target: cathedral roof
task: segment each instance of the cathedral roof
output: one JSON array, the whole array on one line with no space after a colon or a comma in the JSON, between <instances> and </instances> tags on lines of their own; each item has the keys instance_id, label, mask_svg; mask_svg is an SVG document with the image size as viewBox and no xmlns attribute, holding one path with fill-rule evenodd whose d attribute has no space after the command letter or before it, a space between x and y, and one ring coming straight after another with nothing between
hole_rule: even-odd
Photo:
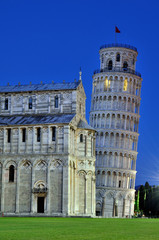
<instances>
[{"instance_id":1,"label":"cathedral roof","mask_svg":"<svg viewBox=\"0 0 159 240\"><path fill-rule=\"evenodd\" d=\"M75 114L55 114L48 114L46 115L27 115L13 116L0 116L0 126L16 125L20 125L45 124L63 123L68 123L74 118Z\"/></svg>"},{"instance_id":2,"label":"cathedral roof","mask_svg":"<svg viewBox=\"0 0 159 240\"><path fill-rule=\"evenodd\" d=\"M77 81L79 82L72 82L60 83L56 83L38 84L21 85L7 86L0 86L0 93L4 93L19 92L24 92L37 91L41 91L58 90L72 90L76 89L79 85L81 81Z\"/></svg>"},{"instance_id":3,"label":"cathedral roof","mask_svg":"<svg viewBox=\"0 0 159 240\"><path fill-rule=\"evenodd\" d=\"M81 119L77 127L80 128L90 130L92 130L97 131L93 128L87 123L82 120Z\"/></svg>"}]
</instances>

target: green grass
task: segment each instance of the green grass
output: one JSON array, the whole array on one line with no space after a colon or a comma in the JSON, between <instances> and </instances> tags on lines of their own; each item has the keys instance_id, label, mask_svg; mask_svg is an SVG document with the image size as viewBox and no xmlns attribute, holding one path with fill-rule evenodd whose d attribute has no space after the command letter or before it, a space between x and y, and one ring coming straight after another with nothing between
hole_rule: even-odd
<instances>
[{"instance_id":1,"label":"green grass","mask_svg":"<svg viewBox=\"0 0 159 240\"><path fill-rule=\"evenodd\" d=\"M0 218L0 240L52 240L56 239L67 240L97 240L117 240L141 240L139 239L149 240L153 239L155 240L159 239L159 219L100 219L78 218L12 218L3 217L5 218Z\"/></svg>"}]
</instances>

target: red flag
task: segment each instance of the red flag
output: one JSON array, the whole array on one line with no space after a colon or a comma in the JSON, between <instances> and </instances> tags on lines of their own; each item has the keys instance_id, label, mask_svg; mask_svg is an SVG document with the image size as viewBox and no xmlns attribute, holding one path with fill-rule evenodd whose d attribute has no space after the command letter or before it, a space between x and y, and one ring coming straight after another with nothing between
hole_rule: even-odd
<instances>
[{"instance_id":1,"label":"red flag","mask_svg":"<svg viewBox=\"0 0 159 240\"><path fill-rule=\"evenodd\" d=\"M116 33L120 33L120 31L115 25L115 31Z\"/></svg>"}]
</instances>

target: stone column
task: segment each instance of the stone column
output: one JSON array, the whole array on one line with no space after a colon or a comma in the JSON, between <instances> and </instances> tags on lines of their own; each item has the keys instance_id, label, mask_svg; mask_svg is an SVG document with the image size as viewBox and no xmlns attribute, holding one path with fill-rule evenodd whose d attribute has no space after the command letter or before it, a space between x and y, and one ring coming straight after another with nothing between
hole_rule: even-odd
<instances>
[{"instance_id":1,"label":"stone column","mask_svg":"<svg viewBox=\"0 0 159 240\"><path fill-rule=\"evenodd\" d=\"M5 170L3 165L2 167L2 186L1 199L1 212L3 213L5 210L4 206L5 198L4 190L5 188Z\"/></svg>"},{"instance_id":2,"label":"stone column","mask_svg":"<svg viewBox=\"0 0 159 240\"><path fill-rule=\"evenodd\" d=\"M48 153L52 151L50 147L51 147L51 128L52 127L48 126L48 136L47 141L48 139L47 146L48 144L47 151Z\"/></svg>"},{"instance_id":3,"label":"stone column","mask_svg":"<svg viewBox=\"0 0 159 240\"><path fill-rule=\"evenodd\" d=\"M35 127L33 127L32 130L32 150L34 154L35 151Z\"/></svg>"},{"instance_id":4,"label":"stone column","mask_svg":"<svg viewBox=\"0 0 159 240\"><path fill-rule=\"evenodd\" d=\"M71 167L72 175L71 173L72 177L72 184L71 182L72 192L71 190L72 194L72 202L71 200L72 204L71 202L72 206L71 212L73 213L74 211L74 185L73 187L74 183L74 177L73 170L74 172L73 165L72 163L72 169Z\"/></svg>"},{"instance_id":5,"label":"stone column","mask_svg":"<svg viewBox=\"0 0 159 240\"><path fill-rule=\"evenodd\" d=\"M131 219L131 215L132 203L132 199L130 199L130 209L129 216Z\"/></svg>"},{"instance_id":6,"label":"stone column","mask_svg":"<svg viewBox=\"0 0 159 240\"><path fill-rule=\"evenodd\" d=\"M78 214L79 212L79 176L77 172L77 169L75 172L75 181L76 185L75 192L75 214Z\"/></svg>"},{"instance_id":7,"label":"stone column","mask_svg":"<svg viewBox=\"0 0 159 240\"><path fill-rule=\"evenodd\" d=\"M18 150L17 148L19 154L20 152L20 147L21 137L19 136L21 136L20 132L21 130L19 126L18 131Z\"/></svg>"},{"instance_id":8,"label":"stone column","mask_svg":"<svg viewBox=\"0 0 159 240\"><path fill-rule=\"evenodd\" d=\"M34 205L34 193L33 195L32 191L34 187L35 176L34 175L34 166L32 166L31 175L31 213L34 213L35 212Z\"/></svg>"},{"instance_id":9,"label":"stone column","mask_svg":"<svg viewBox=\"0 0 159 240\"><path fill-rule=\"evenodd\" d=\"M126 98L126 113L128 110L128 98Z\"/></svg>"},{"instance_id":10,"label":"stone column","mask_svg":"<svg viewBox=\"0 0 159 240\"><path fill-rule=\"evenodd\" d=\"M87 186L88 182L87 179L88 181L88 176L86 174L85 177L85 214L87 214Z\"/></svg>"},{"instance_id":11,"label":"stone column","mask_svg":"<svg viewBox=\"0 0 159 240\"><path fill-rule=\"evenodd\" d=\"M13 135L14 128L11 128L11 135L10 148L10 152L13 153L13 146L14 136L13 138L14 134Z\"/></svg>"},{"instance_id":12,"label":"stone column","mask_svg":"<svg viewBox=\"0 0 159 240\"><path fill-rule=\"evenodd\" d=\"M68 196L69 192L69 173L68 169L69 169L68 163L66 163L63 167L63 201L62 205L63 213L64 215L68 215L69 205L69 194ZM67 160L68 162L68 159Z\"/></svg>"},{"instance_id":13,"label":"stone column","mask_svg":"<svg viewBox=\"0 0 159 240\"><path fill-rule=\"evenodd\" d=\"M104 218L104 214L105 210L104 212L105 206L105 197L103 197L102 200L102 215Z\"/></svg>"},{"instance_id":14,"label":"stone column","mask_svg":"<svg viewBox=\"0 0 159 240\"><path fill-rule=\"evenodd\" d=\"M75 190L77 186L76 185L76 177L75 179L76 168L73 168L73 213L75 213L75 207L76 199Z\"/></svg>"},{"instance_id":15,"label":"stone column","mask_svg":"<svg viewBox=\"0 0 159 240\"><path fill-rule=\"evenodd\" d=\"M50 196L51 198L50 193L51 193L50 188L50 167L48 163L47 168L47 193L46 202L47 212L50 216Z\"/></svg>"},{"instance_id":16,"label":"stone column","mask_svg":"<svg viewBox=\"0 0 159 240\"><path fill-rule=\"evenodd\" d=\"M125 217L125 198L123 198L123 208L122 217Z\"/></svg>"},{"instance_id":17,"label":"stone column","mask_svg":"<svg viewBox=\"0 0 159 240\"><path fill-rule=\"evenodd\" d=\"M116 186L118 189L119 185L119 172L117 172L116 175Z\"/></svg>"},{"instance_id":18,"label":"stone column","mask_svg":"<svg viewBox=\"0 0 159 240\"><path fill-rule=\"evenodd\" d=\"M28 136L28 132L29 130L27 126L26 131L26 136L25 149L26 154L28 151L28 143L29 139Z\"/></svg>"},{"instance_id":19,"label":"stone column","mask_svg":"<svg viewBox=\"0 0 159 240\"><path fill-rule=\"evenodd\" d=\"M45 128L41 127L41 131L40 142L40 151L42 154L43 150L43 137L44 133L43 135L44 129Z\"/></svg>"},{"instance_id":20,"label":"stone column","mask_svg":"<svg viewBox=\"0 0 159 240\"><path fill-rule=\"evenodd\" d=\"M112 217L115 217L115 204L116 200L117 199L113 198L113 208Z\"/></svg>"},{"instance_id":21,"label":"stone column","mask_svg":"<svg viewBox=\"0 0 159 240\"><path fill-rule=\"evenodd\" d=\"M110 188L111 187L113 186L113 172L111 170L110 174L111 173L110 177L111 176Z\"/></svg>"},{"instance_id":22,"label":"stone column","mask_svg":"<svg viewBox=\"0 0 159 240\"><path fill-rule=\"evenodd\" d=\"M95 204L96 206L95 197L95 176L92 176L92 182L91 180L92 186L91 184L92 188L91 193L92 193L91 198L92 201L91 202L92 206L91 204L91 212L94 216L95 214Z\"/></svg>"},{"instance_id":23,"label":"stone column","mask_svg":"<svg viewBox=\"0 0 159 240\"><path fill-rule=\"evenodd\" d=\"M19 184L20 180L19 173L19 167L17 164L16 175L16 203L15 212L18 213L19 213Z\"/></svg>"},{"instance_id":24,"label":"stone column","mask_svg":"<svg viewBox=\"0 0 159 240\"><path fill-rule=\"evenodd\" d=\"M64 152L66 153L70 153L70 143L69 145L70 141L69 133L70 131L71 133L70 128L68 125L63 127L65 128L60 131L63 131L64 129L64 134L63 135L64 139L63 143L64 141Z\"/></svg>"}]
</instances>

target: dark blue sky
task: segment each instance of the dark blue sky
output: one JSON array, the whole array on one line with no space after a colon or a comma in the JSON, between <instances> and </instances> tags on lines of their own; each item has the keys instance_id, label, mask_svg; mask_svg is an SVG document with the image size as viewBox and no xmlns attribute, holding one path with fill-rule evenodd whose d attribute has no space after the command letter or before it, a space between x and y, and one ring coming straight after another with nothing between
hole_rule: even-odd
<instances>
[{"instance_id":1,"label":"dark blue sky","mask_svg":"<svg viewBox=\"0 0 159 240\"><path fill-rule=\"evenodd\" d=\"M118 35L118 42L130 44L137 47L139 53L137 64L137 71L141 72L143 80L141 107L140 111L141 115L139 131L140 133L138 149L137 174L136 185L145 183L146 180L151 184L159 184L159 98L159 78L158 73L159 65L159 4L157 0L148 1L138 0L129 1L121 0L107 1L109 0L60 0L62 1L40 0L0 0L0 85L13 84L26 84L30 82L35 83L43 82L48 83L54 80L55 82L70 81L77 79L80 66L82 67L82 75L83 83L87 97L87 121L89 118L90 104L91 98L92 76L94 70L99 67L99 48L102 44L115 42L115 36L114 29L116 24L122 33Z\"/></svg>"}]
</instances>

